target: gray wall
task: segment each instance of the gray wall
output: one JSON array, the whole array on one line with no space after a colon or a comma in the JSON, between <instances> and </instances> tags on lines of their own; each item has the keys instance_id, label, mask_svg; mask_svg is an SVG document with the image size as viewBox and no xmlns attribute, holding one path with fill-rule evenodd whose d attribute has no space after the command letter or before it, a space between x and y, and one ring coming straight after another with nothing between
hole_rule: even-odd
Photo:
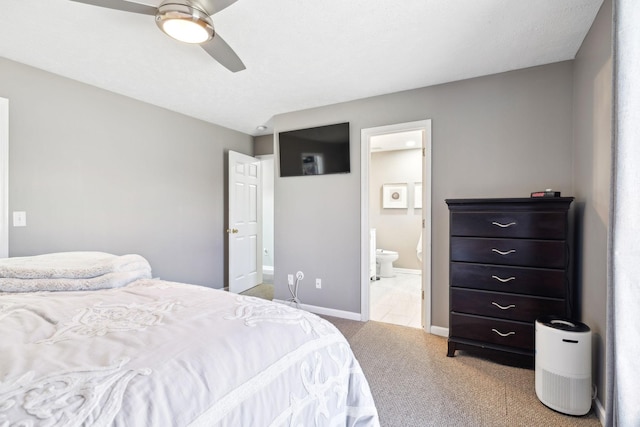
<instances>
[{"instance_id":1,"label":"gray wall","mask_svg":"<svg viewBox=\"0 0 640 427\"><path fill-rule=\"evenodd\" d=\"M414 209L413 196L415 182L422 182L422 149L417 149L372 152L370 161L369 198L370 203L369 216L371 228L376 228L376 244L377 248L399 252L399 259L392 264L397 268L420 269L421 265L416 250L421 231L422 209ZM384 184L394 184L403 183L407 184L408 198L408 208L396 209L383 208L382 195L382 188Z\"/></svg>"},{"instance_id":2,"label":"gray wall","mask_svg":"<svg viewBox=\"0 0 640 427\"><path fill-rule=\"evenodd\" d=\"M258 156L263 155L274 154L274 136L271 134L267 135L256 136L254 139L254 155Z\"/></svg>"},{"instance_id":3,"label":"gray wall","mask_svg":"<svg viewBox=\"0 0 640 427\"><path fill-rule=\"evenodd\" d=\"M572 61L549 65L370 98L324 107L279 115L274 118L274 132L347 121L351 123L351 173L346 175L280 178L276 171L275 194L275 272L276 298L288 298L286 275L302 269L306 275L299 293L302 303L360 313L360 172L361 129L426 119L433 119L432 198L432 325L448 327L448 213L444 199L468 197L528 197L531 191L552 187L566 195L572 195ZM314 277L323 277L323 289L317 290L313 284Z\"/></svg>"},{"instance_id":4,"label":"gray wall","mask_svg":"<svg viewBox=\"0 0 640 427\"><path fill-rule=\"evenodd\" d=\"M593 338L594 381L598 388L599 401L605 403L605 371L607 252L609 228L609 218L611 175L611 152L612 148L611 125L612 103L612 21L611 0L606 0L603 5L580 49L574 62L573 104L574 108L573 122L574 136L574 184L576 200L576 218L578 259L582 261L577 268L577 280L581 285L580 299L582 310L582 320L592 328Z\"/></svg>"},{"instance_id":5,"label":"gray wall","mask_svg":"<svg viewBox=\"0 0 640 427\"><path fill-rule=\"evenodd\" d=\"M10 256L23 256L55 251L98 250L119 254L138 253L150 260L154 275L166 279L217 287L225 285L226 151L231 150L252 154L252 137L4 59L0 57L0 96L8 98L10 103L10 174L9 211L27 211L27 228L10 228Z\"/></svg>"}]
</instances>

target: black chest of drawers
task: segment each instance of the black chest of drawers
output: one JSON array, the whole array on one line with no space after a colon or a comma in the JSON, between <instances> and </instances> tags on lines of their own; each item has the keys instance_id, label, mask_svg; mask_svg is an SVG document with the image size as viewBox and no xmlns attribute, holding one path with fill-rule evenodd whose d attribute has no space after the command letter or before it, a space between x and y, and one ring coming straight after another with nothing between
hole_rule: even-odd
<instances>
[{"instance_id":1,"label":"black chest of drawers","mask_svg":"<svg viewBox=\"0 0 640 427\"><path fill-rule=\"evenodd\" d=\"M509 354L534 356L534 325L536 318L545 314L571 318L574 312L574 293L570 271L572 257L569 243L570 235L568 213L573 197L555 198L461 199L447 199L450 215L450 297L448 356L454 356L456 349L468 346L497 350Z\"/></svg>"}]
</instances>

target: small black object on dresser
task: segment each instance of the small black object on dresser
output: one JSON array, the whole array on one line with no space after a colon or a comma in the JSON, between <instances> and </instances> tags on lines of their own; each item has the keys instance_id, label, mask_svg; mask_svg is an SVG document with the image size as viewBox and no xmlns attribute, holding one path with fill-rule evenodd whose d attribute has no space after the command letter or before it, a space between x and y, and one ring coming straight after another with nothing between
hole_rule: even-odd
<instances>
[{"instance_id":1,"label":"small black object on dresser","mask_svg":"<svg viewBox=\"0 0 640 427\"><path fill-rule=\"evenodd\" d=\"M450 214L450 295L448 357L454 357L456 349L468 347L498 350L502 354L528 358L534 355L535 320L542 315L555 315L570 319L575 312L574 293L570 269L571 264L570 235L568 213L573 197L546 198L456 199L446 199Z\"/></svg>"}]
</instances>

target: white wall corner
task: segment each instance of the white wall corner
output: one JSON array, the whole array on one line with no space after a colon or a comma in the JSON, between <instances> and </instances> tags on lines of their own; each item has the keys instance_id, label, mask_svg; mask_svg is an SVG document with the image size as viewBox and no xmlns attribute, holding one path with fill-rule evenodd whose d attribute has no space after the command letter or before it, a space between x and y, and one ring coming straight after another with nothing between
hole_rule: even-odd
<instances>
[{"instance_id":1,"label":"white wall corner","mask_svg":"<svg viewBox=\"0 0 640 427\"><path fill-rule=\"evenodd\" d=\"M8 257L9 253L9 243L8 239L9 231L9 200L8 196L9 188L8 184L9 154L9 100L5 98L0 98L0 258Z\"/></svg>"}]
</instances>

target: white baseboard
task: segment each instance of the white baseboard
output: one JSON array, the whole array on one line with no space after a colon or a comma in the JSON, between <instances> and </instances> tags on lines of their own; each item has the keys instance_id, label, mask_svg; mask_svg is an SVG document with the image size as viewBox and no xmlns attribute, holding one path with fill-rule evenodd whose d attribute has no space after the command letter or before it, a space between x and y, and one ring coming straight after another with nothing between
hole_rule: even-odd
<instances>
[{"instance_id":1,"label":"white baseboard","mask_svg":"<svg viewBox=\"0 0 640 427\"><path fill-rule=\"evenodd\" d=\"M339 310L305 304L300 304L298 308L308 311L312 313L341 318L350 320L361 321L361 314L357 313ZM288 305L292 305L290 302L276 299L273 301L283 304Z\"/></svg>"},{"instance_id":2,"label":"white baseboard","mask_svg":"<svg viewBox=\"0 0 640 427\"><path fill-rule=\"evenodd\" d=\"M418 269L397 268L396 268L394 266L393 271L397 273L412 274L421 275L422 273L422 271Z\"/></svg>"},{"instance_id":3,"label":"white baseboard","mask_svg":"<svg viewBox=\"0 0 640 427\"><path fill-rule=\"evenodd\" d=\"M431 334L444 337L448 337L449 335L449 329L447 328L436 326L431 326L430 331Z\"/></svg>"},{"instance_id":4,"label":"white baseboard","mask_svg":"<svg viewBox=\"0 0 640 427\"><path fill-rule=\"evenodd\" d=\"M594 406L594 411L600 422L602 426L604 426L606 421L606 412L599 399L596 397L594 400L595 405Z\"/></svg>"}]
</instances>

